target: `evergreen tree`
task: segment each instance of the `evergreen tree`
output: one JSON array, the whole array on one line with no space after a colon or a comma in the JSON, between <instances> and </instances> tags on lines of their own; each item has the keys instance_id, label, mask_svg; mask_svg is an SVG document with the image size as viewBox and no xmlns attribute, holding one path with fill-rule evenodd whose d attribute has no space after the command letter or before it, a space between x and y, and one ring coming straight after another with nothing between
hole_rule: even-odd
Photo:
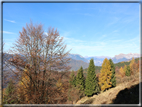
<instances>
[{"instance_id":1,"label":"evergreen tree","mask_svg":"<svg viewBox=\"0 0 142 107\"><path fill-rule=\"evenodd\" d=\"M91 59L89 65L86 79L85 84L85 93L87 96L91 96L96 93L100 91L97 79L95 72L95 67L93 59Z\"/></svg>"},{"instance_id":2,"label":"evergreen tree","mask_svg":"<svg viewBox=\"0 0 142 107\"><path fill-rule=\"evenodd\" d=\"M127 66L127 68L125 74L126 76L130 76L131 75L130 66Z\"/></svg>"},{"instance_id":3,"label":"evergreen tree","mask_svg":"<svg viewBox=\"0 0 142 107\"><path fill-rule=\"evenodd\" d=\"M85 81L83 73L83 70L82 65L78 71L76 78L76 86L80 88L79 89L83 91L85 87Z\"/></svg>"},{"instance_id":4,"label":"evergreen tree","mask_svg":"<svg viewBox=\"0 0 142 107\"><path fill-rule=\"evenodd\" d=\"M76 76L74 75L74 71L71 72L71 77L69 82L70 82L71 85L75 87L76 85Z\"/></svg>"},{"instance_id":5,"label":"evergreen tree","mask_svg":"<svg viewBox=\"0 0 142 107\"><path fill-rule=\"evenodd\" d=\"M111 87L112 85L111 80L110 82L112 74L111 67L111 66L109 61L106 57L103 62L101 72L99 76L99 84L101 88L102 92L103 91Z\"/></svg>"},{"instance_id":6,"label":"evergreen tree","mask_svg":"<svg viewBox=\"0 0 142 107\"><path fill-rule=\"evenodd\" d=\"M110 58L109 60L111 67L112 74L111 79L112 80L110 80L112 84L112 87L115 87L116 86L116 82L115 71L115 67L113 62Z\"/></svg>"},{"instance_id":7,"label":"evergreen tree","mask_svg":"<svg viewBox=\"0 0 142 107\"><path fill-rule=\"evenodd\" d=\"M14 102L14 98L13 100L12 98L14 91L14 85L12 80L10 80L4 92L4 103L7 104L12 104Z\"/></svg>"},{"instance_id":8,"label":"evergreen tree","mask_svg":"<svg viewBox=\"0 0 142 107\"><path fill-rule=\"evenodd\" d=\"M5 91L5 92L7 95L13 93L14 87L12 80L9 81L11 82L9 82Z\"/></svg>"}]
</instances>

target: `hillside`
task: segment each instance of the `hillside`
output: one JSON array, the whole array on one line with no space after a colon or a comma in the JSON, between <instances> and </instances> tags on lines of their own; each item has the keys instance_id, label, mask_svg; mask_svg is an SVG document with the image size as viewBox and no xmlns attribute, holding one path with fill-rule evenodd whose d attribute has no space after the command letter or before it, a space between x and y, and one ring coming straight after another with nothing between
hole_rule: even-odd
<instances>
[{"instance_id":1,"label":"hillside","mask_svg":"<svg viewBox=\"0 0 142 107\"><path fill-rule=\"evenodd\" d=\"M71 59L69 65L70 67L71 65L71 70L77 71L81 66L85 69L86 67L87 69L89 64L81 60L77 60Z\"/></svg>"},{"instance_id":2,"label":"hillside","mask_svg":"<svg viewBox=\"0 0 142 107\"><path fill-rule=\"evenodd\" d=\"M125 65L129 65L130 63L130 61L124 62L126 61L124 61L114 64L116 68L117 65L119 68ZM136 57L135 62L139 62L137 61L141 58L137 58Z\"/></svg>"},{"instance_id":3,"label":"hillside","mask_svg":"<svg viewBox=\"0 0 142 107\"><path fill-rule=\"evenodd\" d=\"M75 60L80 60L88 63L88 60L82 56L78 54L70 54L66 57L68 57Z\"/></svg>"},{"instance_id":4,"label":"hillside","mask_svg":"<svg viewBox=\"0 0 142 107\"><path fill-rule=\"evenodd\" d=\"M124 61L114 64L114 66L119 68L125 66L125 65L129 65L130 63L130 61L124 62L126 61ZM95 71L97 75L98 72L99 74L102 67L100 66L95 66L96 71ZM140 58L136 58L135 60L136 64L138 62ZM86 72L84 72L86 75L87 69L87 68L83 70Z\"/></svg>"},{"instance_id":5,"label":"hillside","mask_svg":"<svg viewBox=\"0 0 142 107\"><path fill-rule=\"evenodd\" d=\"M135 100L134 103L138 101L138 90L139 77L138 72L137 74L130 77L122 78L116 78L116 80L117 86L97 95L95 95L92 97L84 97L77 102L77 104L105 104L116 103L120 103L121 99L124 98L125 98L122 93L127 96L128 94L128 98L132 98L130 100L133 100L132 97L137 100ZM50 76L53 77L54 77L56 81L55 80L55 84L62 76L63 75L66 77L62 78L62 80L63 86L66 87L62 89L64 90L62 94L63 95L59 95L57 98L60 96L63 96L64 100L65 99L64 103L68 104L72 104L72 101L68 102L68 96L67 96L69 88L69 77L71 72L52 72L54 73ZM78 70L77 66L78 67L79 67L83 66L83 67L84 69L86 65L86 67L84 70L85 72L84 73L85 77L87 73L87 68L88 67L86 63L80 60L77 60L71 59L70 64L75 68L72 68ZM115 64L115 67L118 66L120 67L126 65L130 64L130 62L122 62ZM97 66L95 67L96 71L96 74L100 72L101 68L101 66ZM135 93L135 95L129 96L131 93L129 92ZM139 59L140 58L136 58L135 61L137 62ZM78 97L80 95L78 94L74 94ZM78 72L75 72L75 76L77 73ZM131 90L133 91L128 91ZM74 89L73 91L75 91ZM55 92L57 92L56 90ZM67 92L64 92L65 91Z\"/></svg>"},{"instance_id":6,"label":"hillside","mask_svg":"<svg viewBox=\"0 0 142 107\"><path fill-rule=\"evenodd\" d=\"M112 88L104 92L97 95L91 96L93 97L86 97L86 96L81 99L74 104L138 104L139 102L139 73L136 74L130 77L124 78L123 77L123 81L127 79L128 81L125 82L117 85L115 88Z\"/></svg>"}]
</instances>

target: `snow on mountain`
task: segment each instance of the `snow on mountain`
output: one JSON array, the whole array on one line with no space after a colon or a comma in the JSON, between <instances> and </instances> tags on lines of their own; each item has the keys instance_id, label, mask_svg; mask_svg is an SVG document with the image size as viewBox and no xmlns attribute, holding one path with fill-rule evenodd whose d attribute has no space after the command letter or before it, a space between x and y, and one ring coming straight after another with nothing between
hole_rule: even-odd
<instances>
[{"instance_id":1,"label":"snow on mountain","mask_svg":"<svg viewBox=\"0 0 142 107\"><path fill-rule=\"evenodd\" d=\"M140 57L140 54L136 53L132 53L126 54L121 53L118 55L113 56L115 57L103 56L93 56L89 57L89 56L82 57L81 55L77 54L70 54L69 57L76 60L81 60L85 62L89 63L90 59L94 58L92 59L94 59L95 66L101 66L103 62L103 61L105 58L110 59L112 59L114 63L117 63L123 61L127 61L131 59L132 59L132 57L136 58Z\"/></svg>"},{"instance_id":2,"label":"snow on mountain","mask_svg":"<svg viewBox=\"0 0 142 107\"><path fill-rule=\"evenodd\" d=\"M133 56L135 58L140 57L140 54L136 53L132 53L126 54L120 53L119 55L115 55L115 58L118 59L122 58L131 59Z\"/></svg>"}]
</instances>

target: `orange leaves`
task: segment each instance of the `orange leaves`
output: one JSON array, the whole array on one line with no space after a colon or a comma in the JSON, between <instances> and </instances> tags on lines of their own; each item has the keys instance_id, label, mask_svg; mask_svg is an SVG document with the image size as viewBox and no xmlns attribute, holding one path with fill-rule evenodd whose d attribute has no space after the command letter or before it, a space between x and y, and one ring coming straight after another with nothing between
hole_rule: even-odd
<instances>
[{"instance_id":1,"label":"orange leaves","mask_svg":"<svg viewBox=\"0 0 142 107\"><path fill-rule=\"evenodd\" d=\"M65 48L66 48L63 42L63 39L59 37L59 32L53 28L50 27L48 30L47 35L44 34L43 26L41 24L37 25L33 25L32 21L30 24L26 24L26 27L23 27L22 31L18 33L20 34L19 38L15 44L14 46L15 46L12 51L16 52L21 54L18 57L18 55L12 58L10 62L17 68L18 73L21 80L18 85L19 86L18 91L18 92L21 97L21 103L30 101L30 103L47 103L48 100L51 103L55 102L53 101L55 100L51 98L56 98L53 96L56 96L56 91L57 91L63 94L66 92L64 83L60 81L59 81L57 85L53 79L55 79L55 77L59 77L58 75L53 73L53 72L58 71L66 71L70 69L68 65L68 60L70 59L65 56L67 56L69 52L65 52ZM25 68L25 66L27 67L23 73L23 68ZM33 101L32 97L32 95L34 99L35 98ZM65 96L63 99L66 100ZM38 99L39 97L40 101Z\"/></svg>"},{"instance_id":2,"label":"orange leaves","mask_svg":"<svg viewBox=\"0 0 142 107\"><path fill-rule=\"evenodd\" d=\"M29 89L28 91L29 87L30 80L28 76L29 71L28 73L27 69L25 69L22 75L22 80L18 83L18 87L17 91L19 96L22 97L23 96L24 97L26 102L29 101L29 97L28 99L29 96L29 92L28 94Z\"/></svg>"},{"instance_id":3,"label":"orange leaves","mask_svg":"<svg viewBox=\"0 0 142 107\"><path fill-rule=\"evenodd\" d=\"M119 69L119 73L121 77L124 77L125 76L125 72L122 67Z\"/></svg>"},{"instance_id":4,"label":"orange leaves","mask_svg":"<svg viewBox=\"0 0 142 107\"><path fill-rule=\"evenodd\" d=\"M57 90L58 90L62 93L64 93L65 89L64 90L63 83L62 84L61 79L59 79L56 84L57 88Z\"/></svg>"},{"instance_id":5,"label":"orange leaves","mask_svg":"<svg viewBox=\"0 0 142 107\"><path fill-rule=\"evenodd\" d=\"M101 88L102 92L103 91L108 88L110 88L112 83L110 81L112 74L111 69L110 71L111 67L111 66L109 61L106 57L103 62L101 72L99 76L99 84Z\"/></svg>"},{"instance_id":6,"label":"orange leaves","mask_svg":"<svg viewBox=\"0 0 142 107\"><path fill-rule=\"evenodd\" d=\"M137 72L139 72L139 62L138 60L137 66L138 70L137 68Z\"/></svg>"},{"instance_id":7,"label":"orange leaves","mask_svg":"<svg viewBox=\"0 0 142 107\"><path fill-rule=\"evenodd\" d=\"M138 63L136 63L134 58L133 57L130 63L130 67L131 75L133 75L137 72L139 72L139 60Z\"/></svg>"},{"instance_id":8,"label":"orange leaves","mask_svg":"<svg viewBox=\"0 0 142 107\"><path fill-rule=\"evenodd\" d=\"M134 70L135 66L134 67L135 61L134 57L133 57L130 63L130 68L131 74L134 74Z\"/></svg>"}]
</instances>

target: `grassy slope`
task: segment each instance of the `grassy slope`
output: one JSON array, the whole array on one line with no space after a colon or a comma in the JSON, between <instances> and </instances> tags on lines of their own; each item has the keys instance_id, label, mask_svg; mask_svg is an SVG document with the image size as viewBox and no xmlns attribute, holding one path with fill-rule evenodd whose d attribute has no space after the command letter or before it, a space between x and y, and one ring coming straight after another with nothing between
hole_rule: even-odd
<instances>
[{"instance_id":1,"label":"grassy slope","mask_svg":"<svg viewBox=\"0 0 142 107\"><path fill-rule=\"evenodd\" d=\"M95 95L91 97L86 97L86 96L79 100L76 104L118 104L122 103L120 104L124 103L122 104L134 103L138 103L139 101L139 94L138 90L139 90L138 86L139 82L139 73L136 73L135 75L128 77L122 79L122 81L125 81L126 79L129 81L125 82L124 82L120 84L119 84L114 88L112 88L104 92L97 95Z\"/></svg>"}]
</instances>

